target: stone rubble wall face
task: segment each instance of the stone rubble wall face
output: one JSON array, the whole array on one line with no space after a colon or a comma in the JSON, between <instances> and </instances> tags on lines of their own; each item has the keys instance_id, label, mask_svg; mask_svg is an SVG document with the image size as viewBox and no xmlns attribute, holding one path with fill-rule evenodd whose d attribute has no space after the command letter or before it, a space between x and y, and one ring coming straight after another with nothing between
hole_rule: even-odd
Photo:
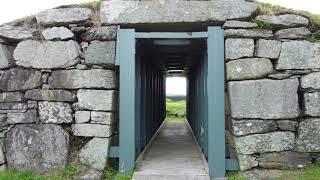
<instances>
[{"instance_id":1,"label":"stone rubble wall face","mask_svg":"<svg viewBox=\"0 0 320 180\"><path fill-rule=\"evenodd\" d=\"M111 145L111 140L118 132L118 69L115 65L117 24L166 23L182 23L192 17L192 11L187 7L180 17L172 14L165 19L152 19L152 15L140 17L141 13L134 9L134 13L125 9L148 5L148 1L137 2L133 1L117 2L106 1L103 5L101 17L103 23L102 27L91 27L89 22L92 11L85 8L71 8L50 10L37 14L37 26L44 28L40 34L42 41L35 35L37 27L32 27L5 25L0 27L0 169L4 169L8 166L21 170L31 170L44 172L65 166L71 160L69 152L74 143L71 139L88 137L89 139L76 154L80 162L90 167L95 171L102 171L106 165L108 149ZM237 21L251 18L257 8L253 3L247 3L241 11L225 13L222 8L215 16L209 9L203 7L206 13L201 13L192 18L192 22L215 22L225 29L226 107L226 134L231 146L232 157L238 159L242 171L258 168L284 169L299 168L317 160L320 153L320 44L306 41L309 32L306 18L294 15L268 16L260 16L255 19L270 24L272 30L260 29L256 23L245 21ZM223 7L218 0L217 4L205 1L214 8ZM142 11L151 13L153 8L158 9L156 4ZM110 12L105 11L111 8L113 4L122 11L114 9ZM137 17L126 16L130 12ZM191 6L200 3L191 1ZM179 3L187 5L188 0ZM124 4L123 8L117 3Z\"/></svg>"}]
</instances>

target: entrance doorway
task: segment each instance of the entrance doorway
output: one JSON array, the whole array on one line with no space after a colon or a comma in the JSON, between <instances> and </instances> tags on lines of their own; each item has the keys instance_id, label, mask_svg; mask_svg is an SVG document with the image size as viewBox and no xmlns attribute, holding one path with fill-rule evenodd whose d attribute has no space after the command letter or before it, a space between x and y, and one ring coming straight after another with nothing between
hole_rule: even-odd
<instances>
[{"instance_id":1,"label":"entrance doorway","mask_svg":"<svg viewBox=\"0 0 320 180\"><path fill-rule=\"evenodd\" d=\"M120 29L117 49L117 63L120 67L120 113L119 135L120 139L119 146L119 169L121 173L132 171L139 156L150 142L165 119L166 112L165 103L166 99L165 92L165 76L168 72L181 70L186 74L187 80L187 119L208 164L209 174L211 177L220 178L225 176L226 169L230 169L233 160L226 159L225 147L224 106L224 37L223 30L219 27L208 27L208 32L195 32L191 33L179 32L137 32L133 29Z\"/></svg>"}]
</instances>

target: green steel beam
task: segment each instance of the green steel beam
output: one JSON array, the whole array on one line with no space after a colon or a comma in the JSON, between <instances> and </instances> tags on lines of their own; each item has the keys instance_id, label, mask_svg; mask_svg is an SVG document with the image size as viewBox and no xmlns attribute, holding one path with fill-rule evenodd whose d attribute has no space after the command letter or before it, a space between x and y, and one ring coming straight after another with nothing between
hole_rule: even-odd
<instances>
[{"instance_id":1,"label":"green steel beam","mask_svg":"<svg viewBox=\"0 0 320 180\"><path fill-rule=\"evenodd\" d=\"M207 86L208 104L208 155L209 175L214 178L223 179L225 176L226 169L225 158L225 128L224 91L225 82L224 77L224 31L219 27L208 27L208 40L207 38L208 58Z\"/></svg>"},{"instance_id":2,"label":"green steel beam","mask_svg":"<svg viewBox=\"0 0 320 180\"><path fill-rule=\"evenodd\" d=\"M108 157L113 158L118 158L119 156L119 146L112 146L109 148Z\"/></svg>"},{"instance_id":3,"label":"green steel beam","mask_svg":"<svg viewBox=\"0 0 320 180\"><path fill-rule=\"evenodd\" d=\"M136 38L145 39L151 39L153 38L158 39L187 39L202 38L206 38L208 37L208 33L206 32L137 32L135 36Z\"/></svg>"},{"instance_id":4,"label":"green steel beam","mask_svg":"<svg viewBox=\"0 0 320 180\"><path fill-rule=\"evenodd\" d=\"M136 83L135 64L135 42L136 44L135 35L135 29L121 29L117 32L119 33L119 40L118 44L119 48L120 74L120 114L119 112L120 120L119 126L120 130L119 137L120 142L119 143L120 147L119 152L119 173L126 173L131 171L134 169L135 159L135 115L136 111L135 104L136 98L135 100L136 91L135 87Z\"/></svg>"},{"instance_id":5,"label":"green steel beam","mask_svg":"<svg viewBox=\"0 0 320 180\"><path fill-rule=\"evenodd\" d=\"M239 170L240 169L239 166L238 160L234 159L226 159L226 170Z\"/></svg>"}]
</instances>

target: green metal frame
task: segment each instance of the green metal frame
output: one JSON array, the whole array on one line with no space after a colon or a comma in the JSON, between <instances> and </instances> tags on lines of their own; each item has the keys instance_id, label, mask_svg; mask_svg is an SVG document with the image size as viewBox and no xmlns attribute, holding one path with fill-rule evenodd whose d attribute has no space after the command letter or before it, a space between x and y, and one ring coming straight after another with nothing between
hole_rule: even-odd
<instances>
[{"instance_id":1,"label":"green metal frame","mask_svg":"<svg viewBox=\"0 0 320 180\"><path fill-rule=\"evenodd\" d=\"M190 33L186 32L174 33L155 32L151 33L137 32L133 29L118 29L116 65L120 65L120 122L119 127L120 131L119 135L120 141L118 151L115 147L113 154L119 155L119 169L120 173L130 172L134 169L135 161L143 146L148 143L150 137L150 133L154 133L161 123L162 116L160 119L151 116L154 120L151 125L146 121L149 117L142 114L143 109L138 106L146 106L147 110L158 111L164 107L159 100L153 98L153 94L147 93L154 93L163 96L160 91L164 91L163 83L166 81L154 72L145 71L148 66L141 66L136 60L140 58L136 54L137 39L161 38L170 39L177 39L181 38L185 39L202 38L207 39L207 48L206 63L201 76L204 77L200 85L206 88L205 92L201 92L201 95L205 101L202 112L206 114L201 115L201 119L207 119L207 149L207 157L209 168L209 176L217 178L224 178L226 170L233 170L238 169L237 160L225 159L225 129L224 125L225 121L224 108L224 88L225 84L224 73L224 31L219 27L208 27L208 32L202 32ZM155 88L155 92L146 92L147 96L151 95L150 103L155 104L156 107L148 107L145 101L140 99L141 94L137 92L144 88L146 89L151 87ZM146 76L151 77L151 79L147 79L139 77L138 70ZM139 132L148 128L152 128L151 132L147 131ZM134 136L141 136L137 140Z\"/></svg>"}]
</instances>

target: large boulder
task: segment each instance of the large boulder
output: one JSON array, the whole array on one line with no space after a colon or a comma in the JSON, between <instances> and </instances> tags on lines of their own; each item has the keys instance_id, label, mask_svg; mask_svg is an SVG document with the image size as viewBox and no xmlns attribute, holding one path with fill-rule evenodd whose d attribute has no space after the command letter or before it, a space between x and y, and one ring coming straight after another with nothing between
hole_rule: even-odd
<instances>
[{"instance_id":1,"label":"large boulder","mask_svg":"<svg viewBox=\"0 0 320 180\"><path fill-rule=\"evenodd\" d=\"M31 40L27 40L19 43L17 47L14 51L14 56L17 65L30 68L48 69L57 68L63 68L75 65L79 62L80 51L80 47L78 43L72 40L68 41L56 41L58 42L46 41L43 42Z\"/></svg>"},{"instance_id":2,"label":"large boulder","mask_svg":"<svg viewBox=\"0 0 320 180\"><path fill-rule=\"evenodd\" d=\"M177 23L214 21L221 22L232 19L247 19L253 15L258 9L257 4L241 0L227 0L205 1L136 1L112 0L102 2L101 7L101 17L100 17L102 24L135 24L158 23ZM198 9L195 12L194 9Z\"/></svg>"},{"instance_id":3,"label":"large boulder","mask_svg":"<svg viewBox=\"0 0 320 180\"><path fill-rule=\"evenodd\" d=\"M276 15L278 16L272 15L261 15L256 17L256 20L264 23L267 24L271 25L273 29L282 29L286 28L303 27L307 27L309 23L309 20L306 18L298 15L292 14L286 14L282 15Z\"/></svg>"},{"instance_id":4,"label":"large boulder","mask_svg":"<svg viewBox=\"0 0 320 180\"><path fill-rule=\"evenodd\" d=\"M17 91L33 89L38 87L42 85L41 78L41 73L42 72L33 70L21 69L14 68L9 70L4 71L0 77L0 90L5 91Z\"/></svg>"},{"instance_id":5,"label":"large boulder","mask_svg":"<svg viewBox=\"0 0 320 180\"><path fill-rule=\"evenodd\" d=\"M284 42L282 43L282 47L279 59L276 66L276 69L280 70L287 69L305 69L320 68L320 44L318 43L313 43L306 41L291 41L289 42Z\"/></svg>"},{"instance_id":6,"label":"large boulder","mask_svg":"<svg viewBox=\"0 0 320 180\"><path fill-rule=\"evenodd\" d=\"M291 151L287 151L285 152L280 152L274 153L276 152L270 153L264 153L260 155L259 162L259 166L264 167L262 168L281 169L296 169L304 167L311 164L312 163L312 159L309 154L305 153L299 153Z\"/></svg>"},{"instance_id":7,"label":"large boulder","mask_svg":"<svg viewBox=\"0 0 320 180\"><path fill-rule=\"evenodd\" d=\"M0 37L12 42L16 43L27 39L31 39L33 37L32 34L34 31L35 33L35 29L24 27L18 26L6 25L2 25L4 26L0 26Z\"/></svg>"},{"instance_id":8,"label":"large boulder","mask_svg":"<svg viewBox=\"0 0 320 180\"><path fill-rule=\"evenodd\" d=\"M98 64L109 65L114 66L115 62L115 57L116 45L115 41L108 41L104 42L100 41L93 41L88 47L86 51L85 52L85 62L88 64Z\"/></svg>"},{"instance_id":9,"label":"large boulder","mask_svg":"<svg viewBox=\"0 0 320 180\"><path fill-rule=\"evenodd\" d=\"M6 156L8 167L13 168L22 171L28 171L45 172L53 170L60 168L64 168L67 162L68 151L69 145L69 136L67 132L60 127L56 125L50 124L35 124L33 125L17 125L9 131L6 135L5 141L6 151Z\"/></svg>"},{"instance_id":10,"label":"large boulder","mask_svg":"<svg viewBox=\"0 0 320 180\"><path fill-rule=\"evenodd\" d=\"M0 93L0 102L19 102L24 101L24 93L18 92L2 92L4 93Z\"/></svg>"},{"instance_id":11,"label":"large boulder","mask_svg":"<svg viewBox=\"0 0 320 180\"><path fill-rule=\"evenodd\" d=\"M112 135L112 129L110 125L94 124L73 124L72 127L72 131L75 136L93 137L111 137Z\"/></svg>"},{"instance_id":12,"label":"large boulder","mask_svg":"<svg viewBox=\"0 0 320 180\"><path fill-rule=\"evenodd\" d=\"M79 156L80 162L88 166L93 169L99 170L103 170L105 167L107 163L108 155L109 150L110 138L94 138L88 142L80 151Z\"/></svg>"},{"instance_id":13,"label":"large boulder","mask_svg":"<svg viewBox=\"0 0 320 180\"><path fill-rule=\"evenodd\" d=\"M252 39L236 39L230 38L225 41L225 50L226 58L227 60L238 59L244 57L252 57L254 52L254 40Z\"/></svg>"},{"instance_id":14,"label":"large boulder","mask_svg":"<svg viewBox=\"0 0 320 180\"><path fill-rule=\"evenodd\" d=\"M296 141L295 150L299 152L320 152L320 140L319 142L320 136L320 119L318 118L305 118L304 121L300 123L298 131L298 135Z\"/></svg>"},{"instance_id":15,"label":"large boulder","mask_svg":"<svg viewBox=\"0 0 320 180\"><path fill-rule=\"evenodd\" d=\"M105 41L112 40L116 40L117 31L117 27L115 26L103 26L101 27L93 27L91 28L87 31L81 35L81 38L85 41L92 41L96 40Z\"/></svg>"},{"instance_id":16,"label":"large boulder","mask_svg":"<svg viewBox=\"0 0 320 180\"><path fill-rule=\"evenodd\" d=\"M256 43L256 56L265 58L274 59L278 59L280 54L281 48L281 41L273 40L258 39Z\"/></svg>"},{"instance_id":17,"label":"large boulder","mask_svg":"<svg viewBox=\"0 0 320 180\"><path fill-rule=\"evenodd\" d=\"M50 90L32 89L34 90L30 90L26 91L25 96L26 99L36 100L45 101L54 101L71 102L75 102L76 100L76 95L73 93L69 91L63 90Z\"/></svg>"},{"instance_id":18,"label":"large boulder","mask_svg":"<svg viewBox=\"0 0 320 180\"><path fill-rule=\"evenodd\" d=\"M269 59L261 58L248 58L244 59L240 59L232 61L226 63L226 70L227 80L237 80L256 79L261 78L266 76L272 73L273 71L273 66L270 60Z\"/></svg>"},{"instance_id":19,"label":"large boulder","mask_svg":"<svg viewBox=\"0 0 320 180\"><path fill-rule=\"evenodd\" d=\"M315 92L311 93L305 93L303 94L304 102L304 107L305 113L306 115L315 116L320 116L320 92Z\"/></svg>"},{"instance_id":20,"label":"large boulder","mask_svg":"<svg viewBox=\"0 0 320 180\"><path fill-rule=\"evenodd\" d=\"M307 75L301 77L300 81L301 83L301 88L306 89L320 89L320 72L313 72L315 73L311 73Z\"/></svg>"},{"instance_id":21,"label":"large boulder","mask_svg":"<svg viewBox=\"0 0 320 180\"><path fill-rule=\"evenodd\" d=\"M58 123L56 124L63 123L71 123L73 119L71 105L67 103L60 102L56 102L40 101L42 102L38 102L39 109L39 113L40 121L44 123Z\"/></svg>"},{"instance_id":22,"label":"large boulder","mask_svg":"<svg viewBox=\"0 0 320 180\"><path fill-rule=\"evenodd\" d=\"M91 13L92 15L92 10L88 8L62 8L58 9L52 9L46 10L41 12L36 15L37 22L42 25L48 26L57 25L64 25L82 23L90 19Z\"/></svg>"},{"instance_id":23,"label":"large boulder","mask_svg":"<svg viewBox=\"0 0 320 180\"><path fill-rule=\"evenodd\" d=\"M77 94L78 100L78 105L80 109L90 110L103 111L116 111L117 102L116 97L116 91L112 90L79 90Z\"/></svg>"},{"instance_id":24,"label":"large boulder","mask_svg":"<svg viewBox=\"0 0 320 180\"><path fill-rule=\"evenodd\" d=\"M275 37L277 37L279 39L306 39L308 35L312 34L311 33L308 28L304 27L299 27L301 28L297 28L283 29L276 32L275 33Z\"/></svg>"},{"instance_id":25,"label":"large boulder","mask_svg":"<svg viewBox=\"0 0 320 180\"><path fill-rule=\"evenodd\" d=\"M74 89L89 88L110 89L115 89L117 86L117 81L115 72L112 70L93 69L91 70L63 70L53 71L50 78L49 77L49 82L50 88L57 89Z\"/></svg>"},{"instance_id":26,"label":"large boulder","mask_svg":"<svg viewBox=\"0 0 320 180\"><path fill-rule=\"evenodd\" d=\"M231 116L236 119L243 118L275 119L295 118L299 116L300 110L299 112L298 95L297 91L299 83L298 79L274 80L262 79L264 80L233 81L228 82L228 87L230 103L231 111Z\"/></svg>"},{"instance_id":27,"label":"large boulder","mask_svg":"<svg viewBox=\"0 0 320 180\"><path fill-rule=\"evenodd\" d=\"M273 32L271 30L257 29L228 29L224 31L225 37L226 38L252 38L256 39L263 38L269 38L273 37Z\"/></svg>"},{"instance_id":28,"label":"large boulder","mask_svg":"<svg viewBox=\"0 0 320 180\"><path fill-rule=\"evenodd\" d=\"M14 48L13 46L9 46L1 44L0 45L0 69L7 68L14 64L13 56L13 52Z\"/></svg>"},{"instance_id":29,"label":"large boulder","mask_svg":"<svg viewBox=\"0 0 320 180\"><path fill-rule=\"evenodd\" d=\"M293 150L295 141L295 134L291 132L274 132L270 133L262 134L257 134L239 137L235 137L235 146L238 153L243 154L265 153L266 152L277 152L289 150Z\"/></svg>"},{"instance_id":30,"label":"large boulder","mask_svg":"<svg viewBox=\"0 0 320 180\"><path fill-rule=\"evenodd\" d=\"M65 27L54 27L46 29L42 32L43 37L47 40L52 40L56 39L60 40L64 40L73 38L74 36L73 32L69 29Z\"/></svg>"},{"instance_id":31,"label":"large boulder","mask_svg":"<svg viewBox=\"0 0 320 180\"><path fill-rule=\"evenodd\" d=\"M262 120L248 119L250 120L245 119L247 120L232 120L232 131L233 135L238 136L248 135L251 134L264 133L271 132L277 130L277 124L272 120Z\"/></svg>"}]
</instances>

